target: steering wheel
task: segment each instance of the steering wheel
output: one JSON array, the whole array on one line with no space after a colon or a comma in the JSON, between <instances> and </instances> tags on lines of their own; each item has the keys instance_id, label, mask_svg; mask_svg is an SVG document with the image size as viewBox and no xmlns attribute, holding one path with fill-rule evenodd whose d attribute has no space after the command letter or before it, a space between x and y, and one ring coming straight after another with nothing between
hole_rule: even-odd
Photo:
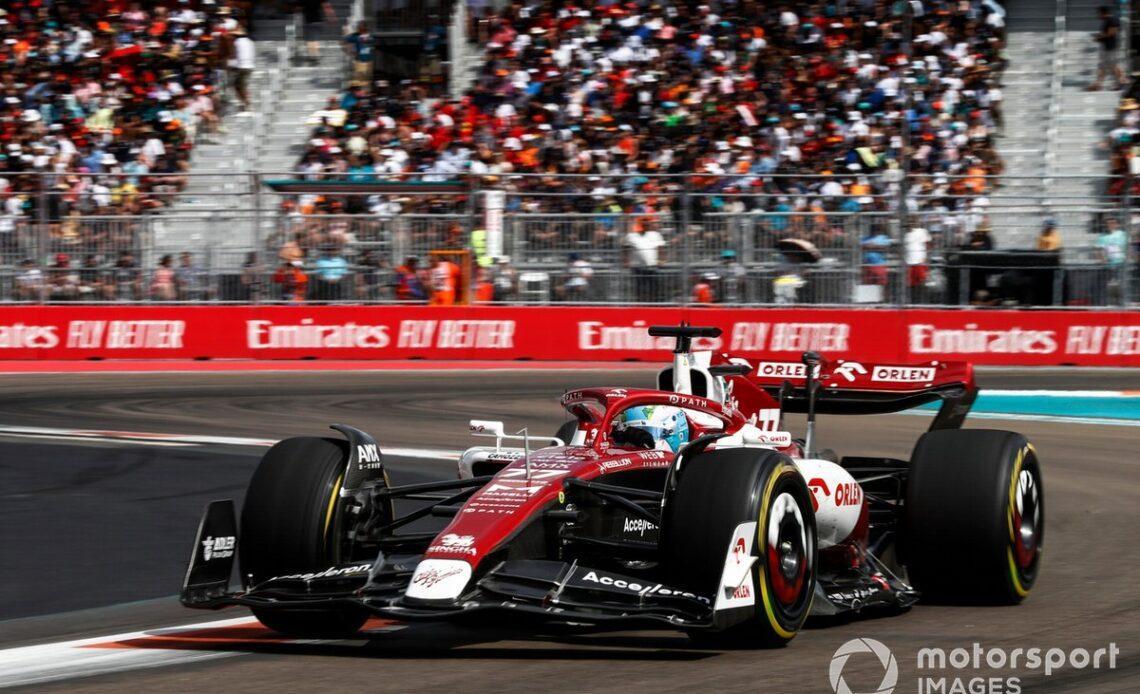
<instances>
[{"instance_id":1,"label":"steering wheel","mask_svg":"<svg viewBox=\"0 0 1140 694\"><path fill-rule=\"evenodd\" d=\"M648 430L634 426L615 428L612 434L612 440L616 445L627 446L640 449L653 450L656 448L656 442L653 436Z\"/></svg>"}]
</instances>

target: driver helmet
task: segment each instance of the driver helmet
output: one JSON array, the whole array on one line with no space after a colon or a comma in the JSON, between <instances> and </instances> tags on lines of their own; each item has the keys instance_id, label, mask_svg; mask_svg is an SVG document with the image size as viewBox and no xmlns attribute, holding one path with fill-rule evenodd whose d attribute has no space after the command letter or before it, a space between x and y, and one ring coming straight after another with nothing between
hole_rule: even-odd
<instances>
[{"instance_id":1,"label":"driver helmet","mask_svg":"<svg viewBox=\"0 0 1140 694\"><path fill-rule=\"evenodd\" d=\"M657 450L670 450L675 453L689 441L689 428L688 421L681 409L673 407L651 405L631 407L620 414L617 420L623 428L635 427L646 431L653 437Z\"/></svg>"}]
</instances>

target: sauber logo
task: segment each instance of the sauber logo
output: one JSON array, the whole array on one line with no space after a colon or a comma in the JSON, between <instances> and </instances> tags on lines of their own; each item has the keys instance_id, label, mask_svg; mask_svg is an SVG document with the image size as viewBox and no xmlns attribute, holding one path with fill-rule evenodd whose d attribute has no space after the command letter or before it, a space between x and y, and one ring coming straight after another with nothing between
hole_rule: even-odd
<instances>
[{"instance_id":1,"label":"sauber logo","mask_svg":"<svg viewBox=\"0 0 1140 694\"><path fill-rule=\"evenodd\" d=\"M849 382L854 382L856 379L856 374L864 375L868 372L861 363L853 361L847 361L832 369L832 376L837 377L841 376Z\"/></svg>"}]
</instances>

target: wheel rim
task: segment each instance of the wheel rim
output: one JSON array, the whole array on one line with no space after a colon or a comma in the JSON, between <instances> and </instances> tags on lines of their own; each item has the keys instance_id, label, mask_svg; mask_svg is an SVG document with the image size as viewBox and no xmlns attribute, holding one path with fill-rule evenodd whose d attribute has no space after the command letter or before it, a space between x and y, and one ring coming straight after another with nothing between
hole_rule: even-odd
<instances>
[{"instance_id":1,"label":"wheel rim","mask_svg":"<svg viewBox=\"0 0 1140 694\"><path fill-rule=\"evenodd\" d=\"M1015 497L1012 512L1013 516L1011 525L1015 535L1013 539L1014 553L1018 567L1023 570L1030 568L1037 556L1040 536L1041 508L1040 488L1031 470L1021 469L1016 484Z\"/></svg>"},{"instance_id":2,"label":"wheel rim","mask_svg":"<svg viewBox=\"0 0 1140 694\"><path fill-rule=\"evenodd\" d=\"M767 567L774 595L781 606L787 608L793 607L801 595L806 580L808 559L807 555L808 547L807 533L801 509L792 495L786 492L779 495L772 504L769 521L766 553Z\"/></svg>"}]
</instances>

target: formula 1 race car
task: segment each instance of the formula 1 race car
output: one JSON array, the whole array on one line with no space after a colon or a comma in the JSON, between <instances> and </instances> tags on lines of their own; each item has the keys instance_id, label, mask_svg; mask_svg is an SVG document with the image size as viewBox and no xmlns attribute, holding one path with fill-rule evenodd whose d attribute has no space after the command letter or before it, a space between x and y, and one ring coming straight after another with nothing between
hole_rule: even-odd
<instances>
[{"instance_id":1,"label":"formula 1 race car","mask_svg":"<svg viewBox=\"0 0 1140 694\"><path fill-rule=\"evenodd\" d=\"M370 435L347 426L332 426L346 438L291 438L275 444L262 459L246 492L239 532L232 500L211 502L201 523L180 598L190 608L248 605L263 625L299 637L336 637L354 633L372 613L405 621L510 613L572 623L658 624L755 645L782 645L794 637L807 617L904 610L918 600L972 603L1017 603L1027 595L1037 576L1044 533L1043 489L1036 450L1018 433L960 428L977 393L969 364L941 362L902 366L827 360L809 351L797 362L757 362L692 349L693 341L719 336L719 329L683 325L648 329L661 342L675 341L674 362L659 373L657 390L616 387L583 388L565 393L560 402L573 419L538 448L529 434L507 435L501 422L471 421L472 433L495 438L494 445L470 448L460 456L456 480L392 486L381 447ZM837 455L816 445L816 414L885 414L940 400L942 405L908 460ZM796 440L782 427L784 413L806 413L806 437ZM229 588L235 558L240 568L241 591ZM413 531L433 518L446 527Z\"/></svg>"}]
</instances>

